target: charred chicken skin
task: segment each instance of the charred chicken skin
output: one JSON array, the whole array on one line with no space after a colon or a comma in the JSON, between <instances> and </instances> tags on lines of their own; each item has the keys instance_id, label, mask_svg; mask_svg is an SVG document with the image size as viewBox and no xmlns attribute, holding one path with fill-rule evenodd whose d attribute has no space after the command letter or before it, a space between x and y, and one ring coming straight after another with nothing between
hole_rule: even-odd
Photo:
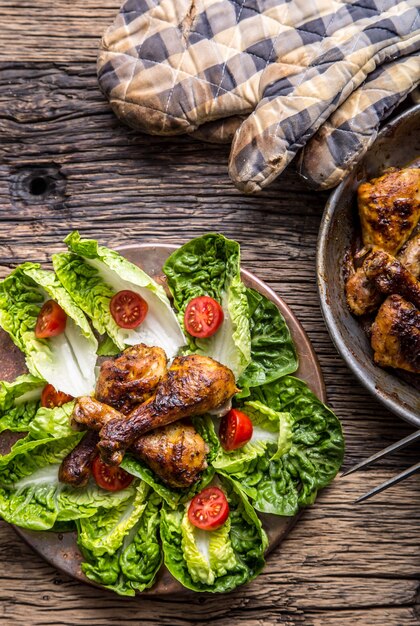
<instances>
[{"instance_id":1,"label":"charred chicken skin","mask_svg":"<svg viewBox=\"0 0 420 626\"><path fill-rule=\"evenodd\" d=\"M346 297L349 308L354 314L360 316L373 312L377 309L383 298L381 294L377 289L372 281L367 277L363 267L359 267L348 279L346 283Z\"/></svg>"},{"instance_id":2,"label":"charred chicken skin","mask_svg":"<svg viewBox=\"0 0 420 626\"><path fill-rule=\"evenodd\" d=\"M218 408L226 404L237 391L234 375L229 368L208 357L194 354L175 358L165 376L158 385L152 398L133 410L126 419L111 419L101 430L100 435L101 439L98 445L104 461L110 464L120 464L125 452L140 436L149 431L186 417L197 416Z\"/></svg>"},{"instance_id":3,"label":"charred chicken skin","mask_svg":"<svg viewBox=\"0 0 420 626\"><path fill-rule=\"evenodd\" d=\"M168 485L175 488L188 488L197 481L203 470L207 467L206 456L209 450L207 445L202 438L196 431L192 424L185 423L185 421L177 421L147 433L136 440L130 449L133 454L142 460Z\"/></svg>"},{"instance_id":4,"label":"charred chicken skin","mask_svg":"<svg viewBox=\"0 0 420 626\"><path fill-rule=\"evenodd\" d=\"M411 238L403 249L398 256L398 260L415 278L420 279L420 231Z\"/></svg>"},{"instance_id":5,"label":"charred chicken skin","mask_svg":"<svg viewBox=\"0 0 420 626\"><path fill-rule=\"evenodd\" d=\"M412 168L399 169L392 168L379 177L360 185L358 189L358 205L362 231L363 244L378 247L393 255L397 253L411 235L420 219L420 169Z\"/></svg>"},{"instance_id":6,"label":"charred chicken skin","mask_svg":"<svg viewBox=\"0 0 420 626\"><path fill-rule=\"evenodd\" d=\"M206 458L208 451L207 445L191 424L187 424L183 421L169 424L144 435L137 439L130 448L130 452L145 462L167 485L177 488L187 488L197 481L202 471L207 467ZM90 439L95 442L94 447L96 455L96 445L99 439L98 430L112 419L127 419L121 413L91 397L81 397L76 402L72 418L75 423L90 428L95 436ZM92 459L88 447L79 444L80 448L76 447L65 459L65 465L72 468L90 463ZM71 479L75 471L63 473L63 481L75 485L79 484ZM84 450L86 454L86 460L82 459ZM86 473L86 483L89 474Z\"/></svg>"},{"instance_id":7,"label":"charred chicken skin","mask_svg":"<svg viewBox=\"0 0 420 626\"><path fill-rule=\"evenodd\" d=\"M372 327L371 344L374 351L374 359L377 364L383 367L393 367L420 374L420 313L414 306L399 295L390 295L379 309L378 314Z\"/></svg>"},{"instance_id":8,"label":"charred chicken skin","mask_svg":"<svg viewBox=\"0 0 420 626\"><path fill-rule=\"evenodd\" d=\"M99 439L98 433L93 431L87 431L79 443L63 460L59 469L59 480L64 483L77 487L82 487L86 485L89 479L91 472L91 466L94 459L98 453L97 446Z\"/></svg>"},{"instance_id":9,"label":"charred chicken skin","mask_svg":"<svg viewBox=\"0 0 420 626\"><path fill-rule=\"evenodd\" d=\"M404 297L420 309L420 282L394 257L382 250L376 250L369 254L362 265L367 278L373 282L378 290L386 295L398 294Z\"/></svg>"},{"instance_id":10,"label":"charred chicken skin","mask_svg":"<svg viewBox=\"0 0 420 626\"><path fill-rule=\"evenodd\" d=\"M167 359L165 352L160 347L149 347L143 344L139 344L128 348L117 358L104 361L101 366L95 393L97 399L117 409L126 415L137 405L141 404L150 397L159 382L165 374L167 369L166 365Z\"/></svg>"}]
</instances>

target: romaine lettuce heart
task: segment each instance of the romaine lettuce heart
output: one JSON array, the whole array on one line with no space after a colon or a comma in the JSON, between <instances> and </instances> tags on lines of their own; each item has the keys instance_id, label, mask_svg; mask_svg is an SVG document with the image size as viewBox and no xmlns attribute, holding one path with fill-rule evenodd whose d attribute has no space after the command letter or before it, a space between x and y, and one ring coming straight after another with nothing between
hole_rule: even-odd
<instances>
[{"instance_id":1,"label":"romaine lettuce heart","mask_svg":"<svg viewBox=\"0 0 420 626\"><path fill-rule=\"evenodd\" d=\"M319 489L330 483L340 468L344 453L344 442L340 422L331 410L327 407L312 393L304 382L288 375L276 381L250 390L250 395L246 400L238 399L236 404L249 415L253 423L267 432L267 439L252 440L242 448L232 452L220 450L214 464L218 471L231 477L250 498L255 508L260 512L289 516L295 515L299 508L313 503ZM276 429L278 438L276 443L268 438L277 414Z\"/></svg>"},{"instance_id":2,"label":"romaine lettuce heart","mask_svg":"<svg viewBox=\"0 0 420 626\"><path fill-rule=\"evenodd\" d=\"M246 292L248 303L248 311L251 337L251 361L239 379L238 386L245 389L262 385L273 381L285 375L295 372L298 367L298 359L290 331L282 315L276 305L270 300L255 290L247 288Z\"/></svg>"},{"instance_id":3,"label":"romaine lettuce heart","mask_svg":"<svg viewBox=\"0 0 420 626\"><path fill-rule=\"evenodd\" d=\"M43 388L45 384L43 380L28 374L20 376L13 382L0 381L0 433L5 430L9 430L15 432L25 432L29 424L34 417L39 407L41 394Z\"/></svg>"},{"instance_id":4,"label":"romaine lettuce heart","mask_svg":"<svg viewBox=\"0 0 420 626\"><path fill-rule=\"evenodd\" d=\"M98 244L95 240L81 240L79 233L75 232L64 239L71 252L53 255L54 268L61 282L79 307L90 317L95 328L101 334L106 333L121 351L128 345L143 343L149 346L158 346L164 349L169 359L174 357L186 342L174 312L163 288L138 267L127 260L116 252ZM145 319L137 329L125 329L118 326L110 313L109 306L112 297L121 290L130 290L139 294L148 303L148 312Z\"/></svg>"},{"instance_id":5,"label":"romaine lettuce heart","mask_svg":"<svg viewBox=\"0 0 420 626\"><path fill-rule=\"evenodd\" d=\"M92 517L78 520L78 544L85 559L81 566L82 570L89 579L125 596L134 596L136 591L141 591L152 586L162 562L162 552L159 542L159 516L160 497L151 492L145 483L140 482L135 494L128 500L107 511L101 509Z\"/></svg>"},{"instance_id":6,"label":"romaine lettuce heart","mask_svg":"<svg viewBox=\"0 0 420 626\"><path fill-rule=\"evenodd\" d=\"M74 488L58 481L58 471L61 461L79 443L82 433L74 433L69 436L28 441L10 457L7 465L1 467L0 476L0 514L5 521L33 530L46 530L52 528L57 521L74 520L94 515L100 507L104 509L114 507L119 503L130 498L135 492L137 481L122 491L110 493L99 488L92 479L85 488Z\"/></svg>"},{"instance_id":7,"label":"romaine lettuce heart","mask_svg":"<svg viewBox=\"0 0 420 626\"><path fill-rule=\"evenodd\" d=\"M208 234L190 241L174 252L166 261L163 268L168 281L169 288L172 293L180 322L184 326L184 315L187 304L192 299L200 296L207 295L218 301L224 311L224 321L214 335L206 339L188 337L190 350L208 356L229 367L237 379L251 362L251 343L248 314L248 305L245 287L240 278L240 259L239 244L219 234Z\"/></svg>"},{"instance_id":8,"label":"romaine lettuce heart","mask_svg":"<svg viewBox=\"0 0 420 626\"><path fill-rule=\"evenodd\" d=\"M97 341L82 311L76 306L58 280L54 273L40 269L40 264L26 263L17 268L0 283L0 324L19 348L25 354L27 367L32 374L49 382L57 389L74 396L92 393L95 384L94 369L96 358ZM34 332L38 315L43 303L49 298L53 299L63 308L67 315L66 329L60 335L46 339L37 339Z\"/></svg>"},{"instance_id":9,"label":"romaine lettuce heart","mask_svg":"<svg viewBox=\"0 0 420 626\"><path fill-rule=\"evenodd\" d=\"M230 510L228 521L217 531L203 531L191 525L188 519L188 503L179 505L175 511L164 504L162 509L161 534L165 563L172 575L186 587L197 591L226 592L256 577L264 565L264 552L268 544L266 535L254 510L240 489L226 477L218 477L215 484L224 491L228 501Z\"/></svg>"}]
</instances>

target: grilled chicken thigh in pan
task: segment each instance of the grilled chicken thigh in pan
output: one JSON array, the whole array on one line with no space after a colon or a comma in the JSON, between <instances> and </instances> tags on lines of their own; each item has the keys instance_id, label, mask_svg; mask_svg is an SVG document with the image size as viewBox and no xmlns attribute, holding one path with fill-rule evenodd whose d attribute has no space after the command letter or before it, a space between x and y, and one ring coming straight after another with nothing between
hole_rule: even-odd
<instances>
[{"instance_id":1,"label":"grilled chicken thigh in pan","mask_svg":"<svg viewBox=\"0 0 420 626\"><path fill-rule=\"evenodd\" d=\"M420 373L420 313L414 306L399 295L392 295L385 300L380 308L372 327L371 345L374 351L374 359L376 363L384 367L400 368L410 372Z\"/></svg>"},{"instance_id":2,"label":"grilled chicken thigh in pan","mask_svg":"<svg viewBox=\"0 0 420 626\"><path fill-rule=\"evenodd\" d=\"M354 259L360 266L352 269L346 283L346 296L349 307L355 315L373 314L380 306L376 319L371 328L371 340L375 362L384 367L392 367L420 374L419 351L420 283L420 232L416 230L420 217L420 168L392 169L382 176L360 185L358 191L358 204L364 248L356 254Z\"/></svg>"},{"instance_id":3,"label":"grilled chicken thigh in pan","mask_svg":"<svg viewBox=\"0 0 420 626\"><path fill-rule=\"evenodd\" d=\"M112 464L119 464L123 458L125 450L131 446L141 435L149 431L186 417L202 415L226 404L237 391L234 375L229 368L208 357L195 354L175 358L165 376L157 386L153 397L132 411L126 419L112 419L103 427L100 433L101 439L98 446L105 462Z\"/></svg>"},{"instance_id":4,"label":"grilled chicken thigh in pan","mask_svg":"<svg viewBox=\"0 0 420 626\"><path fill-rule=\"evenodd\" d=\"M396 294L403 296L418 308L420 309L420 283L397 259L386 252L381 250L377 250L368 255L363 264L363 268L367 277L381 293L389 295Z\"/></svg>"},{"instance_id":5,"label":"grilled chicken thigh in pan","mask_svg":"<svg viewBox=\"0 0 420 626\"><path fill-rule=\"evenodd\" d=\"M411 235L420 219L420 169L414 168L401 169L393 168L386 171L382 176L360 185L358 189L358 204L362 233L363 244L378 247L393 255L397 253Z\"/></svg>"}]
</instances>

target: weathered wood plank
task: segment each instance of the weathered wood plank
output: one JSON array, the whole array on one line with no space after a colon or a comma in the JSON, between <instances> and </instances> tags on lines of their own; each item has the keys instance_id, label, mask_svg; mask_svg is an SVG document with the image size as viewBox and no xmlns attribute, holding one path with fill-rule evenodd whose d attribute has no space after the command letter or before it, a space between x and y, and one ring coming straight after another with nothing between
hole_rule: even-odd
<instances>
[{"instance_id":1,"label":"weathered wood plank","mask_svg":"<svg viewBox=\"0 0 420 626\"><path fill-rule=\"evenodd\" d=\"M207 146L183 137L172 139L144 136L122 126L114 117L97 86L94 64L100 33L113 19L119 1L67 0L10 3L0 0L0 134L0 278L6 275L12 266L27 259L47 263L51 253L62 249L62 239L73 227L112 246L146 240L177 243L214 229L241 241L243 265L256 273L285 298L304 325L320 358L330 402L342 420L347 442L345 468L409 433L412 429L383 409L358 383L335 352L320 314L315 277L315 250L320 217L327 195L307 191L291 168L259 197L245 197L234 188L227 175L228 147ZM43 625L166 624L181 626L204 623L261 626L280 624L413 626L419 624L418 605L420 558L418 547L420 538L419 482L416 476L361 506L351 504L358 495L418 460L418 447L391 456L367 471L339 479L324 491L268 562L264 573L251 584L226 596L194 595L128 601L66 578L30 551L6 524L0 522L0 552L3 567L0 573L0 624ZM37 174L50 177L52 192L38 196L28 193L30 182Z\"/></svg>"}]
</instances>

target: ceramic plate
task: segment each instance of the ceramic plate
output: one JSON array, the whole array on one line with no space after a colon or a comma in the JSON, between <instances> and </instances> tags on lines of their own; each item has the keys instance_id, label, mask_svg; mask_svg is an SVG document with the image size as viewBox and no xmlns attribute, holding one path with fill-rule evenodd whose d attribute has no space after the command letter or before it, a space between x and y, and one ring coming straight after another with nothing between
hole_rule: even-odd
<instances>
[{"instance_id":1,"label":"ceramic plate","mask_svg":"<svg viewBox=\"0 0 420 626\"><path fill-rule=\"evenodd\" d=\"M247 270L242 270L242 279L247 286L255 289L274 302L283 315L289 327L298 352L300 365L296 375L307 383L313 392L325 403L326 397L324 384L318 361L309 340L300 324L283 300L265 284ZM39 554L55 568L81 581L92 584L84 575L80 568L82 558L76 544L76 533L35 532L15 527L16 532ZM162 273L162 266L169 255L175 250L178 246L141 244L119 248L119 252L132 262L138 265L159 282L165 286L165 279ZM0 359L0 379L11 380L25 371L23 355L12 343L7 334L0 331L0 354L9 357ZM270 542L269 551L278 545L287 534L298 517L286 518L264 514L260 514ZM163 566L152 589L142 592L141 596L159 594L178 593L187 590L170 575Z\"/></svg>"}]
</instances>

